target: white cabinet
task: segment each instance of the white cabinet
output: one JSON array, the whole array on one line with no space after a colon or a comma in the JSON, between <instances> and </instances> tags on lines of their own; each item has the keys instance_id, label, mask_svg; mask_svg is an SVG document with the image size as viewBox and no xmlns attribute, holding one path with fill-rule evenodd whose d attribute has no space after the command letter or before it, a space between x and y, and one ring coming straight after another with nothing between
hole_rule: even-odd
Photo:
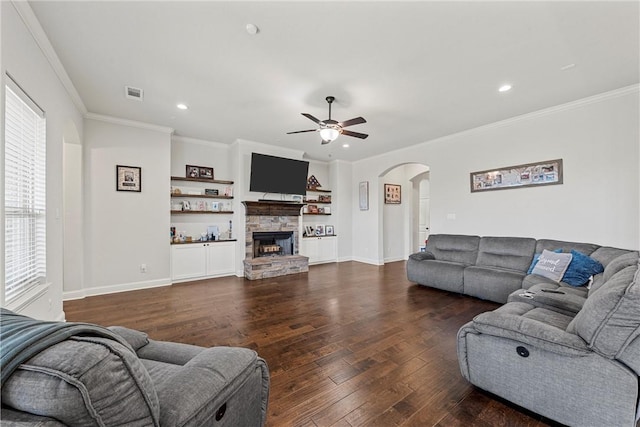
<instances>
[{"instance_id":1,"label":"white cabinet","mask_svg":"<svg viewBox=\"0 0 640 427\"><path fill-rule=\"evenodd\" d=\"M235 241L218 241L212 242L177 244L171 246L171 273L172 281L175 282L230 275L235 273Z\"/></svg>"},{"instance_id":2,"label":"white cabinet","mask_svg":"<svg viewBox=\"0 0 640 427\"><path fill-rule=\"evenodd\" d=\"M315 264L333 262L337 262L337 240L336 236L327 236L323 237L305 237L301 239L299 253L309 257L309 264Z\"/></svg>"}]
</instances>

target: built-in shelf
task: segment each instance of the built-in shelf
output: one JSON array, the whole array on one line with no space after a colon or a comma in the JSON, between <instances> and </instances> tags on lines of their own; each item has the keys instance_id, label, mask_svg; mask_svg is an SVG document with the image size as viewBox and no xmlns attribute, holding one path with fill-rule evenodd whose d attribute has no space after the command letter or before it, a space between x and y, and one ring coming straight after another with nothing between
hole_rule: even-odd
<instances>
[{"instance_id":1,"label":"built-in shelf","mask_svg":"<svg viewBox=\"0 0 640 427\"><path fill-rule=\"evenodd\" d=\"M205 241L195 240L188 242L173 242L170 244L175 245L183 245L192 244L211 243L215 243L234 242L238 240L236 239L222 239L220 240L211 240Z\"/></svg>"},{"instance_id":2,"label":"built-in shelf","mask_svg":"<svg viewBox=\"0 0 640 427\"><path fill-rule=\"evenodd\" d=\"M311 215L331 215L331 213L310 213L306 212L308 213L304 213L304 216Z\"/></svg>"},{"instance_id":3,"label":"built-in shelf","mask_svg":"<svg viewBox=\"0 0 640 427\"><path fill-rule=\"evenodd\" d=\"M181 210L171 210L171 214L232 214L235 212L231 211L203 211L187 210L185 211Z\"/></svg>"},{"instance_id":4,"label":"built-in shelf","mask_svg":"<svg viewBox=\"0 0 640 427\"><path fill-rule=\"evenodd\" d=\"M329 193L333 192L331 190L327 190L314 188L307 188L306 191L319 192L325 193Z\"/></svg>"},{"instance_id":5,"label":"built-in shelf","mask_svg":"<svg viewBox=\"0 0 640 427\"><path fill-rule=\"evenodd\" d=\"M233 199L233 197L231 196L217 195L213 195L191 194L171 194L172 199L173 198L201 198L222 199Z\"/></svg>"},{"instance_id":6,"label":"built-in shelf","mask_svg":"<svg viewBox=\"0 0 640 427\"><path fill-rule=\"evenodd\" d=\"M179 181L200 182L204 183L225 184L230 185L235 183L233 181L208 179L200 178L180 177L172 176L170 180Z\"/></svg>"},{"instance_id":7,"label":"built-in shelf","mask_svg":"<svg viewBox=\"0 0 640 427\"><path fill-rule=\"evenodd\" d=\"M307 204L327 204L329 205L333 202L329 201L318 201L310 200L306 200L302 203L309 205Z\"/></svg>"}]
</instances>

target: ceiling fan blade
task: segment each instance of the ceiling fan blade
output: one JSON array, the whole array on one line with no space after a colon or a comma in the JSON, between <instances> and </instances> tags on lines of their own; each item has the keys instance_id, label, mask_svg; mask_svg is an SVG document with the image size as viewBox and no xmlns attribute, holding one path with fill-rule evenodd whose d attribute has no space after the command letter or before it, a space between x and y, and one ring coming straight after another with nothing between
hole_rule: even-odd
<instances>
[{"instance_id":1,"label":"ceiling fan blade","mask_svg":"<svg viewBox=\"0 0 640 427\"><path fill-rule=\"evenodd\" d=\"M312 115L308 113L300 113L304 116L308 118L314 122L318 124L321 124L321 121Z\"/></svg>"},{"instance_id":2,"label":"ceiling fan blade","mask_svg":"<svg viewBox=\"0 0 640 427\"><path fill-rule=\"evenodd\" d=\"M362 117L358 117L340 123L340 126L344 128L345 127L351 126L359 124L366 123L366 120Z\"/></svg>"},{"instance_id":3,"label":"ceiling fan blade","mask_svg":"<svg viewBox=\"0 0 640 427\"><path fill-rule=\"evenodd\" d=\"M287 132L287 134L293 134L309 132L315 132L318 130L316 129L312 129L308 130L303 130L299 131Z\"/></svg>"},{"instance_id":4,"label":"ceiling fan blade","mask_svg":"<svg viewBox=\"0 0 640 427\"><path fill-rule=\"evenodd\" d=\"M341 134L345 135L362 139L365 139L370 135L366 134L360 133L347 130L342 130Z\"/></svg>"}]
</instances>

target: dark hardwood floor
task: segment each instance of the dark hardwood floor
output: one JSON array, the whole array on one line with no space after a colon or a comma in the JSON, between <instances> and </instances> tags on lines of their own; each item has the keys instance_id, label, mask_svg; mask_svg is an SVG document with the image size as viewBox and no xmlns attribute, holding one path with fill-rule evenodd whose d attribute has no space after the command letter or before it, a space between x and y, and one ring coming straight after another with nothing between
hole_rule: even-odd
<instances>
[{"instance_id":1,"label":"dark hardwood floor","mask_svg":"<svg viewBox=\"0 0 640 427\"><path fill-rule=\"evenodd\" d=\"M380 267L354 262L312 266L309 273L255 281L233 277L178 284L167 287L92 297L63 303L67 320L90 322L107 326L120 325L145 331L154 339L175 341L203 346L239 346L253 348L268 362L271 374L271 385L268 426L544 426L550 422L476 389L464 380L459 371L456 353L456 334L459 328L479 313L496 308L498 304L415 285L406 280L405 262L396 262Z\"/></svg>"}]
</instances>

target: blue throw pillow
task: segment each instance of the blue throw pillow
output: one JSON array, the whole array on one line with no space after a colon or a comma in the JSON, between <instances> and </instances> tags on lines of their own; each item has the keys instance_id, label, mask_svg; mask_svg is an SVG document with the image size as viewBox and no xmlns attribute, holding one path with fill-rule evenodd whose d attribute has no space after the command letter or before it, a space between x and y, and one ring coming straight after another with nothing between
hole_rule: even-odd
<instances>
[{"instance_id":1,"label":"blue throw pillow","mask_svg":"<svg viewBox=\"0 0 640 427\"><path fill-rule=\"evenodd\" d=\"M530 266L527 272L527 274L532 274L532 272L534 268L538 262L541 253L537 253L533 255L535 256L534 257ZM562 253L562 249L557 249L552 252L556 253Z\"/></svg>"},{"instance_id":2,"label":"blue throw pillow","mask_svg":"<svg viewBox=\"0 0 640 427\"><path fill-rule=\"evenodd\" d=\"M570 250L573 257L571 262L562 279L563 282L573 286L581 286L587 283L590 277L603 272L604 268L602 264L596 260L580 252L574 250Z\"/></svg>"}]
</instances>

